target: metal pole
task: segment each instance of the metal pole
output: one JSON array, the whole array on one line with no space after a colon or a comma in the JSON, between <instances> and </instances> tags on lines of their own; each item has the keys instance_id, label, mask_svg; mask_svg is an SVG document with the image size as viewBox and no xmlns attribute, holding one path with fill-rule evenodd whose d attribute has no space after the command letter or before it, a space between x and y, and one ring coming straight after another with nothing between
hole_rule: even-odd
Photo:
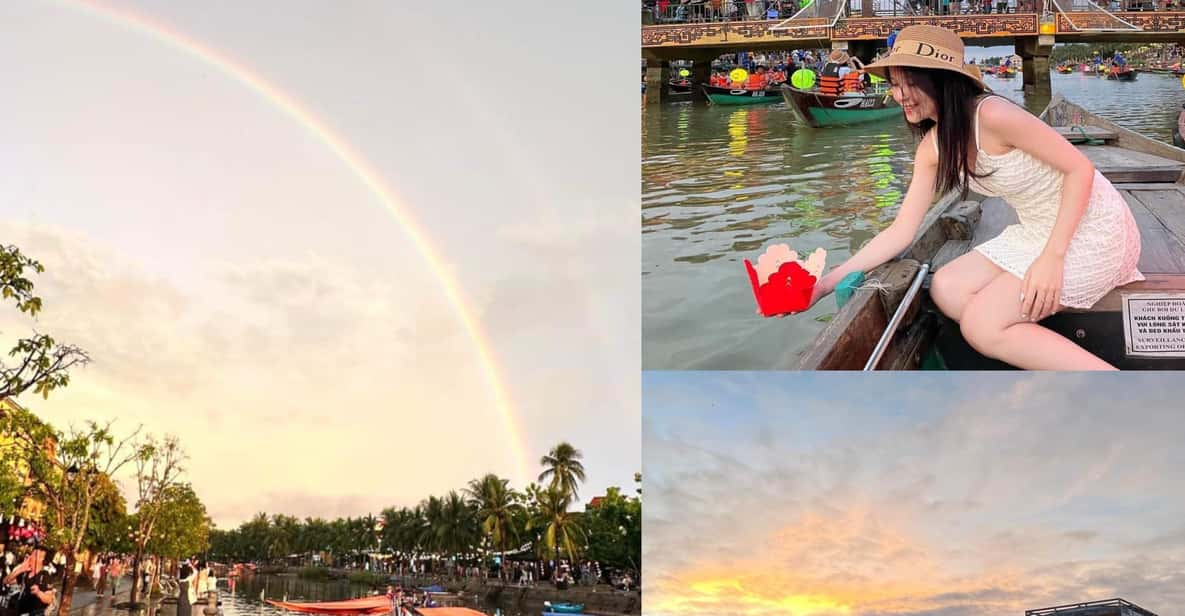
<instances>
[{"instance_id":1,"label":"metal pole","mask_svg":"<svg viewBox=\"0 0 1185 616\"><path fill-rule=\"evenodd\" d=\"M920 289L925 277L929 270L930 264L922 264L912 283L888 324L884 332L870 356L863 371L871 371L875 369L905 314L917 293Z\"/></svg>"}]
</instances>

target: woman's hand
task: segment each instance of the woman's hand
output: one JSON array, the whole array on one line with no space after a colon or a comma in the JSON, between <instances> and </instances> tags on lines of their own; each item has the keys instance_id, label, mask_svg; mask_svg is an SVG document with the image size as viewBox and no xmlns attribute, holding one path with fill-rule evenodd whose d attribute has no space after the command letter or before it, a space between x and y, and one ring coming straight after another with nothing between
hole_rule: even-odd
<instances>
[{"instance_id":1,"label":"woman's hand","mask_svg":"<svg viewBox=\"0 0 1185 616\"><path fill-rule=\"evenodd\" d=\"M1037 322L1054 313L1058 310L1064 277L1064 258L1047 252L1042 252L1030 266L1023 279L1020 306L1020 317L1031 322Z\"/></svg>"}]
</instances>

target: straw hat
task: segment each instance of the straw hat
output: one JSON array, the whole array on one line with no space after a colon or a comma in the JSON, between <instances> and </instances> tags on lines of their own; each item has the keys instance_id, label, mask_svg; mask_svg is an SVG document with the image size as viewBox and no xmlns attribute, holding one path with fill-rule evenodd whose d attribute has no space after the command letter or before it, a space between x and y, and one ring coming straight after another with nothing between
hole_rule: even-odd
<instances>
[{"instance_id":1,"label":"straw hat","mask_svg":"<svg viewBox=\"0 0 1185 616\"><path fill-rule=\"evenodd\" d=\"M836 64L846 64L849 60L849 56L847 52L841 49L834 49L829 56L829 61Z\"/></svg>"},{"instance_id":2,"label":"straw hat","mask_svg":"<svg viewBox=\"0 0 1185 616\"><path fill-rule=\"evenodd\" d=\"M960 37L953 31L939 26L923 25L913 25L905 28L898 33L890 53L884 58L865 67L865 71L888 79L888 68L894 66L947 70L965 75L982 87L986 87L978 70L972 71L964 63L964 45Z\"/></svg>"}]
</instances>

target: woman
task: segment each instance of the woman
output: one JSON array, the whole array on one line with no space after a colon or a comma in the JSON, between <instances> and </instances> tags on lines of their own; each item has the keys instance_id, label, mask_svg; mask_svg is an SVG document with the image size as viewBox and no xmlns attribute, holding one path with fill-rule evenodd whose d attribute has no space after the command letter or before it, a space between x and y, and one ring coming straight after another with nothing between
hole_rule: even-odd
<instances>
[{"instance_id":1,"label":"woman","mask_svg":"<svg viewBox=\"0 0 1185 616\"><path fill-rule=\"evenodd\" d=\"M1140 250L1139 230L1123 198L1081 152L1036 117L1004 98L988 95L982 82L963 65L964 50L961 38L946 28L918 25L902 29L889 56L866 67L866 71L888 79L910 127L920 136L911 183L894 222L842 265L825 275L817 286L815 300L827 294L850 272L870 270L900 253L913 239L936 192L967 191L1002 197L1016 212L1020 222L938 270L931 281L931 295L942 312L959 323L963 336L977 351L1024 369L1098 370L1114 368L1037 322L1065 307L1088 308L1117 286L1144 279L1136 267Z\"/></svg>"},{"instance_id":2,"label":"woman","mask_svg":"<svg viewBox=\"0 0 1185 616\"><path fill-rule=\"evenodd\" d=\"M179 591L177 601L176 616L192 616L192 606L195 596L193 589L196 573L194 568L187 559L181 566L178 573Z\"/></svg>"}]
</instances>

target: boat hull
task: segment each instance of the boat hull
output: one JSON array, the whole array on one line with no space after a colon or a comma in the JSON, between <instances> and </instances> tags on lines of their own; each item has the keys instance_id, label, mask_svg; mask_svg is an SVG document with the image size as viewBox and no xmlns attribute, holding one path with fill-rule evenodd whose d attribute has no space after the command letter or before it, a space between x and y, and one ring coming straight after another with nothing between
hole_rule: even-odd
<instances>
[{"instance_id":1,"label":"boat hull","mask_svg":"<svg viewBox=\"0 0 1185 616\"><path fill-rule=\"evenodd\" d=\"M777 90L751 90L723 88L709 85L701 85L703 90L709 101L713 104L725 106L767 104L781 102Z\"/></svg>"},{"instance_id":2,"label":"boat hull","mask_svg":"<svg viewBox=\"0 0 1185 616\"><path fill-rule=\"evenodd\" d=\"M861 96L833 96L783 85L781 91L782 97L802 122L814 128L821 128L852 125L902 117L902 109L892 97L886 93L869 94Z\"/></svg>"},{"instance_id":3,"label":"boat hull","mask_svg":"<svg viewBox=\"0 0 1185 616\"><path fill-rule=\"evenodd\" d=\"M368 614L380 614L390 612L392 608L391 600L382 595L344 601L328 602L291 602L267 600L268 604L288 610L301 613L322 614L341 616Z\"/></svg>"}]
</instances>

